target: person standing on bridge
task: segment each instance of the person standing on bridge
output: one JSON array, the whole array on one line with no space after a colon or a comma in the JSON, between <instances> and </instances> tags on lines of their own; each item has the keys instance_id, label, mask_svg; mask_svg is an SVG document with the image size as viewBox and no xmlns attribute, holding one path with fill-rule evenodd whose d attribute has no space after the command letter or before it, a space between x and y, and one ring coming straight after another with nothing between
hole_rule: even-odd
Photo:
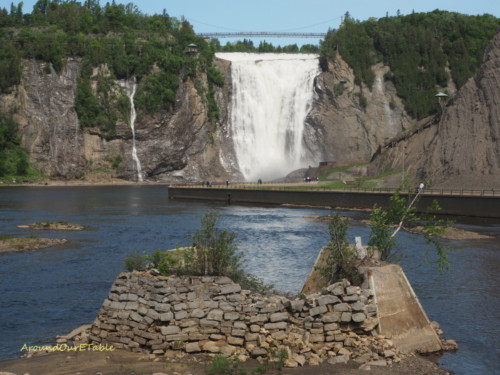
<instances>
[{"instance_id":1,"label":"person standing on bridge","mask_svg":"<svg viewBox=\"0 0 500 375\"><path fill-rule=\"evenodd\" d=\"M419 185L418 190L420 192L422 192L424 188L424 183L421 182Z\"/></svg>"}]
</instances>

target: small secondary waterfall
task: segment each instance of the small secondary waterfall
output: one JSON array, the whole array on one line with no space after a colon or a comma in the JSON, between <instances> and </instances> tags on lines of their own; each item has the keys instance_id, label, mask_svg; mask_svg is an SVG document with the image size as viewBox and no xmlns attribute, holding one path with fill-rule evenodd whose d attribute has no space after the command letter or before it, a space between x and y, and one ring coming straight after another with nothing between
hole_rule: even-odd
<instances>
[{"instance_id":1,"label":"small secondary waterfall","mask_svg":"<svg viewBox=\"0 0 500 375\"><path fill-rule=\"evenodd\" d=\"M306 167L314 161L307 156L303 143L304 122L311 107L314 93L313 88L313 80L319 73L318 54L298 54L216 53L217 58L231 61L232 93L230 116L230 126L239 168L247 182L262 179L269 180L284 176L295 169Z\"/></svg>"},{"instance_id":2,"label":"small secondary waterfall","mask_svg":"<svg viewBox=\"0 0 500 375\"><path fill-rule=\"evenodd\" d=\"M141 164L139 159L137 155L136 143L135 134L135 127L136 113L134 101L134 97L136 92L137 86L136 80L135 79L128 80L123 83L123 86L126 90L130 103L131 110L130 111L130 124L132 135L132 158L134 162L136 168L137 174L137 181L142 182L143 181Z\"/></svg>"}]
</instances>

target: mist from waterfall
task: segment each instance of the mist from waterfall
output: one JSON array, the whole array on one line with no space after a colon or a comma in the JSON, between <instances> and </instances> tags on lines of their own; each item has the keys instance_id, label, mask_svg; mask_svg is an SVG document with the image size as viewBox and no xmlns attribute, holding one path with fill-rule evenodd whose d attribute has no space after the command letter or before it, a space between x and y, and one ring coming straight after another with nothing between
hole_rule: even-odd
<instances>
[{"instance_id":1,"label":"mist from waterfall","mask_svg":"<svg viewBox=\"0 0 500 375\"><path fill-rule=\"evenodd\" d=\"M132 158L134 162L137 173L137 180L142 183L143 180L141 163L138 157L137 152L135 134L135 129L136 113L134 101L134 97L137 89L137 84L135 78L128 80L123 82L122 85L125 89L130 103L130 124L132 135Z\"/></svg>"},{"instance_id":2,"label":"mist from waterfall","mask_svg":"<svg viewBox=\"0 0 500 375\"><path fill-rule=\"evenodd\" d=\"M269 180L284 176L290 172L317 162L307 155L303 140L305 118L311 109L314 93L313 86L314 78L320 73L318 55L312 54L298 54L216 53L217 57L231 62L232 92L230 114L230 127L240 171L247 181L254 181L258 179Z\"/></svg>"}]
</instances>

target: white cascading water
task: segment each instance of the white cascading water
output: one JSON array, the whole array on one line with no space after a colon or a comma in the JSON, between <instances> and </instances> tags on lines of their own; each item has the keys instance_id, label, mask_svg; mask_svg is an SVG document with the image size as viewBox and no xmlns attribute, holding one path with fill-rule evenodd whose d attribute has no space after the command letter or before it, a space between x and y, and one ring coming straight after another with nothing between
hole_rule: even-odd
<instances>
[{"instance_id":1,"label":"white cascading water","mask_svg":"<svg viewBox=\"0 0 500 375\"><path fill-rule=\"evenodd\" d=\"M314 161L308 159L303 143L304 121L311 108L314 94L313 86L314 78L320 73L318 55L312 54L298 54L216 53L217 58L231 61L232 91L230 114L230 127L240 171L247 181L256 181L257 179L270 180L282 177L296 169L306 167Z\"/></svg>"},{"instance_id":2,"label":"white cascading water","mask_svg":"<svg viewBox=\"0 0 500 375\"><path fill-rule=\"evenodd\" d=\"M131 106L130 115L130 124L132 135L132 158L134 162L136 168L137 174L137 179L140 183L143 181L141 164L137 154L135 134L135 127L136 113L134 101L134 97L136 92L137 86L136 80L135 79L128 80L122 83L122 85L125 89L130 102L130 108Z\"/></svg>"}]
</instances>

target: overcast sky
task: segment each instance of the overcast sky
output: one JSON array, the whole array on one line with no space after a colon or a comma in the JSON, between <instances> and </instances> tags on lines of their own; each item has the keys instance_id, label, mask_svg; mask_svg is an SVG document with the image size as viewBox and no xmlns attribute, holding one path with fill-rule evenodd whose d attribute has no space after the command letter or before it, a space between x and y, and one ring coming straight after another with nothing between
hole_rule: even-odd
<instances>
[{"instance_id":1,"label":"overcast sky","mask_svg":"<svg viewBox=\"0 0 500 375\"><path fill-rule=\"evenodd\" d=\"M386 15L395 16L399 10L402 15L406 15L412 12L428 12L438 9L472 15L491 14L500 18L500 1L494 0L430 0L408 1L380 0L351 0L347 1L329 0L167 0L138 0L134 1L120 0L114 0L118 3L126 4L131 2L135 4L141 12L148 15L161 14L165 8L167 14L180 19L183 15L194 27L196 33L220 31L227 32L250 31L264 31L273 32L277 31L296 32L325 32L330 28L334 29L338 28L343 15L348 11L353 18L363 21L371 17L380 18ZM292 40L280 38L267 38L267 41L275 45L282 45L294 43L301 45L305 43L317 44L318 39L298 39ZM26 14L31 12L37 0L23 0L23 10ZM17 0L0 0L0 6L9 9L11 3L18 4ZM230 39L220 38L221 45ZM107 1L101 0L100 3L103 7ZM254 43L258 45L260 39L254 39Z\"/></svg>"}]
</instances>

